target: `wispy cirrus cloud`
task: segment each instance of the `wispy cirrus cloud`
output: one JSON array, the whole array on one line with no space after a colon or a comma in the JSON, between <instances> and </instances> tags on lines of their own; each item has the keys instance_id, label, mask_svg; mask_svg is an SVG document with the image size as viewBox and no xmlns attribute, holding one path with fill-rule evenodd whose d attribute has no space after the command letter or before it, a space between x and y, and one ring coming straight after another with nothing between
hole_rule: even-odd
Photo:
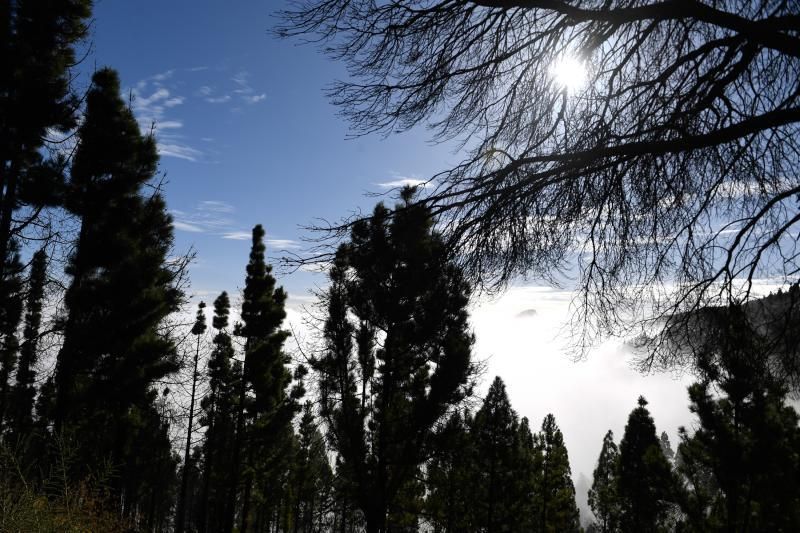
<instances>
[{"instance_id":1,"label":"wispy cirrus cloud","mask_svg":"<svg viewBox=\"0 0 800 533\"><path fill-rule=\"evenodd\" d=\"M250 83L250 73L246 71L242 70L231 78L236 88L232 91L236 94L240 96L240 100L248 104L255 104L266 99L266 93L257 93Z\"/></svg>"},{"instance_id":2,"label":"wispy cirrus cloud","mask_svg":"<svg viewBox=\"0 0 800 533\"><path fill-rule=\"evenodd\" d=\"M202 85L197 91L197 95L201 97L205 102L214 104L218 104L227 102L231 100L231 94L217 94L216 90L212 87L208 85Z\"/></svg>"},{"instance_id":3,"label":"wispy cirrus cloud","mask_svg":"<svg viewBox=\"0 0 800 533\"><path fill-rule=\"evenodd\" d=\"M228 81L227 87L220 88L210 85L202 85L197 91L197 95L202 98L205 102L213 104L221 104L231 102L235 103L256 104L266 99L266 93L256 91L250 81L250 73L245 70L238 70Z\"/></svg>"},{"instance_id":4,"label":"wispy cirrus cloud","mask_svg":"<svg viewBox=\"0 0 800 533\"><path fill-rule=\"evenodd\" d=\"M158 155L177 158L195 162L201 159L205 155L201 151L186 145L174 143L166 143L162 141L158 141Z\"/></svg>"},{"instance_id":5,"label":"wispy cirrus cloud","mask_svg":"<svg viewBox=\"0 0 800 533\"><path fill-rule=\"evenodd\" d=\"M222 234L222 239L233 240L250 240L252 233L247 231L232 231L234 232L229 232Z\"/></svg>"},{"instance_id":6,"label":"wispy cirrus cloud","mask_svg":"<svg viewBox=\"0 0 800 533\"><path fill-rule=\"evenodd\" d=\"M246 102L252 104L258 103L266 98L266 93L261 93L263 94L243 96L245 97L243 97Z\"/></svg>"},{"instance_id":7,"label":"wispy cirrus cloud","mask_svg":"<svg viewBox=\"0 0 800 533\"><path fill-rule=\"evenodd\" d=\"M217 97L210 96L206 98L205 97L206 102L215 104L218 103L225 103L231 100L231 96L229 95L225 95Z\"/></svg>"},{"instance_id":8,"label":"wispy cirrus cloud","mask_svg":"<svg viewBox=\"0 0 800 533\"><path fill-rule=\"evenodd\" d=\"M272 248L283 250L294 250L302 248L301 244L296 241L289 239L266 239L266 245Z\"/></svg>"},{"instance_id":9,"label":"wispy cirrus cloud","mask_svg":"<svg viewBox=\"0 0 800 533\"><path fill-rule=\"evenodd\" d=\"M190 223L179 220L173 220L173 227L178 230L183 231L200 233L204 231L201 227L194 225ZM175 211L173 211L173 215L175 215Z\"/></svg>"},{"instance_id":10,"label":"wispy cirrus cloud","mask_svg":"<svg viewBox=\"0 0 800 533\"><path fill-rule=\"evenodd\" d=\"M131 89L132 99L131 106L142 131L153 131L156 137L159 154L163 157L172 157L192 161L197 161L203 158L203 152L190 144L180 132L184 126L183 121L171 115L176 108L184 104L186 97L174 93L176 85L173 81L176 69L170 69L141 80Z\"/></svg>"},{"instance_id":11,"label":"wispy cirrus cloud","mask_svg":"<svg viewBox=\"0 0 800 533\"><path fill-rule=\"evenodd\" d=\"M178 210L172 210L172 212L176 229L193 232L202 233L224 234L236 225L235 221L232 216L236 209L232 205L219 201L204 201L198 203L194 208L188 211Z\"/></svg>"},{"instance_id":12,"label":"wispy cirrus cloud","mask_svg":"<svg viewBox=\"0 0 800 533\"><path fill-rule=\"evenodd\" d=\"M294 240L288 239L276 239L266 238L265 243L269 248L281 250L296 250L302 248L301 244ZM227 240L250 241L252 237L252 231L234 231L223 234L222 238Z\"/></svg>"},{"instance_id":13,"label":"wispy cirrus cloud","mask_svg":"<svg viewBox=\"0 0 800 533\"><path fill-rule=\"evenodd\" d=\"M179 120L166 120L158 123L157 127L161 130L170 129L179 129L183 127L183 122Z\"/></svg>"},{"instance_id":14,"label":"wispy cirrus cloud","mask_svg":"<svg viewBox=\"0 0 800 533\"><path fill-rule=\"evenodd\" d=\"M209 201L200 201L199 208L209 212L222 213L233 213L235 209L232 205L225 202L219 201Z\"/></svg>"},{"instance_id":15,"label":"wispy cirrus cloud","mask_svg":"<svg viewBox=\"0 0 800 533\"><path fill-rule=\"evenodd\" d=\"M208 147L200 148L184 133L184 122L178 115L180 108L190 100L194 102L200 101L215 105L231 104L230 110L234 112L242 110L241 106L257 105L267 99L267 93L256 90L251 81L251 74L242 68L231 75L229 70L200 66L186 68L173 68L153 75L139 81L130 90L132 97L131 106L142 130L155 132L159 154L164 157L172 157L194 162L207 160ZM178 92L191 79L205 81L194 93L182 94Z\"/></svg>"},{"instance_id":16,"label":"wispy cirrus cloud","mask_svg":"<svg viewBox=\"0 0 800 533\"><path fill-rule=\"evenodd\" d=\"M192 210L172 210L173 225L176 230L192 233L201 233L219 237L226 240L249 241L252 237L252 231L243 229L241 224L237 222L235 216L236 210L234 206L224 201L212 200L200 201ZM270 236L264 240L267 246L274 249L288 250L301 248L301 244L292 239L274 238Z\"/></svg>"},{"instance_id":17,"label":"wispy cirrus cloud","mask_svg":"<svg viewBox=\"0 0 800 533\"><path fill-rule=\"evenodd\" d=\"M166 71L155 75L150 78L156 81L162 81L166 80L170 78L174 75L175 69L170 69Z\"/></svg>"}]
</instances>

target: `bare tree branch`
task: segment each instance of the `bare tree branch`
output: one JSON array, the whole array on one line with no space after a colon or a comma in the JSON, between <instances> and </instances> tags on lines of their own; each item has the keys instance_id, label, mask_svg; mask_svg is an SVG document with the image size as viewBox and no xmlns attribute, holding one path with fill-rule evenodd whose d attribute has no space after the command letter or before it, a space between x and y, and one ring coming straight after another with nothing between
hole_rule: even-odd
<instances>
[{"instance_id":1,"label":"bare tree branch","mask_svg":"<svg viewBox=\"0 0 800 533\"><path fill-rule=\"evenodd\" d=\"M402 131L423 124L431 128L434 140L459 139L465 149L463 162L433 177L421 200L432 208L452 250L472 280L487 289L498 288L519 276L534 276L554 283L575 277L581 291L574 316L583 333L579 345L589 345L599 336L630 333L630 323L683 313L704 306L749 300L755 279L767 278L784 285L798 280L798 203L800 184L800 9L796 2L727 0L597 0L577 3L558 0L299 0L284 16L278 35L310 39L348 67L350 79L333 84L329 94L358 135ZM551 70L563 57L573 57L588 69L583 87L559 87ZM357 217L318 228L335 238L342 236Z\"/></svg>"}]
</instances>

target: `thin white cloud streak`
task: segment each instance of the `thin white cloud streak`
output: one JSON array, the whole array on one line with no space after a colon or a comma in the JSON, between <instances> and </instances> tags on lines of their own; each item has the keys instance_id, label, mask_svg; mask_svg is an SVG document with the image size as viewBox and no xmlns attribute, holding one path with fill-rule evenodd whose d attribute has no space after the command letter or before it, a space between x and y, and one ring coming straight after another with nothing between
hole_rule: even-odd
<instances>
[{"instance_id":1,"label":"thin white cloud streak","mask_svg":"<svg viewBox=\"0 0 800 533\"><path fill-rule=\"evenodd\" d=\"M288 250L293 249L300 249L302 246L296 241L289 239L266 239L266 244L271 247L275 248Z\"/></svg>"},{"instance_id":2,"label":"thin white cloud streak","mask_svg":"<svg viewBox=\"0 0 800 533\"><path fill-rule=\"evenodd\" d=\"M171 143L158 142L157 144L158 154L167 157L173 157L193 162L198 161L202 156L204 154L200 151L186 145Z\"/></svg>"},{"instance_id":3,"label":"thin white cloud streak","mask_svg":"<svg viewBox=\"0 0 800 533\"><path fill-rule=\"evenodd\" d=\"M171 212L174 220L173 225L177 230L195 233L201 233L219 237L226 240L243 241L249 241L252 237L252 231L241 229L241 225L235 219L236 208L227 202L216 200L207 200L199 202L190 212L174 209ZM274 238L269 235L265 242L271 248L287 250L301 248L301 244L292 239Z\"/></svg>"},{"instance_id":4,"label":"thin white cloud streak","mask_svg":"<svg viewBox=\"0 0 800 533\"><path fill-rule=\"evenodd\" d=\"M240 94L250 94L253 90L249 84L248 79L250 75L247 71L242 70L232 77L231 79L238 88L234 90L235 93Z\"/></svg>"},{"instance_id":5,"label":"thin white cloud streak","mask_svg":"<svg viewBox=\"0 0 800 533\"><path fill-rule=\"evenodd\" d=\"M231 204L221 201L216 201L209 200L205 201L201 201L198 207L198 209L220 213L232 213L236 210Z\"/></svg>"},{"instance_id":6,"label":"thin white cloud streak","mask_svg":"<svg viewBox=\"0 0 800 533\"><path fill-rule=\"evenodd\" d=\"M152 80L159 81L163 81L172 77L174 73L174 69L170 69L162 73L157 74L151 77Z\"/></svg>"},{"instance_id":7,"label":"thin white cloud streak","mask_svg":"<svg viewBox=\"0 0 800 533\"><path fill-rule=\"evenodd\" d=\"M178 230L183 231L199 233L204 231L203 229L197 226L179 220L175 220L173 223L173 227Z\"/></svg>"},{"instance_id":8,"label":"thin white cloud streak","mask_svg":"<svg viewBox=\"0 0 800 533\"><path fill-rule=\"evenodd\" d=\"M173 129L179 129L183 127L183 122L179 120L167 120L156 123L156 130Z\"/></svg>"},{"instance_id":9,"label":"thin white cloud streak","mask_svg":"<svg viewBox=\"0 0 800 533\"><path fill-rule=\"evenodd\" d=\"M250 96L245 96L244 98L247 103L254 104L259 102L265 99L266 97L266 93L262 93L262 94Z\"/></svg>"},{"instance_id":10,"label":"thin white cloud streak","mask_svg":"<svg viewBox=\"0 0 800 533\"><path fill-rule=\"evenodd\" d=\"M206 201L198 203L190 212L179 210L173 210L172 214L175 220L198 229L203 233L224 233L230 231L235 226L235 222L231 216L235 211L235 208L229 204L219 201Z\"/></svg>"},{"instance_id":11,"label":"thin white cloud streak","mask_svg":"<svg viewBox=\"0 0 800 533\"><path fill-rule=\"evenodd\" d=\"M413 187L420 186L424 186L427 182L424 180L413 178L404 177L384 182L373 183L377 186L386 189L400 188L408 186Z\"/></svg>"},{"instance_id":12,"label":"thin white cloud streak","mask_svg":"<svg viewBox=\"0 0 800 533\"><path fill-rule=\"evenodd\" d=\"M251 239L252 235L251 232L245 231L234 231L232 232L228 232L221 235L223 239L230 240L238 240L242 241Z\"/></svg>"},{"instance_id":13,"label":"thin white cloud streak","mask_svg":"<svg viewBox=\"0 0 800 533\"><path fill-rule=\"evenodd\" d=\"M210 96L205 98L205 101L212 104L225 103L231 100L231 96L229 95L222 95L224 96L216 97L210 97Z\"/></svg>"},{"instance_id":14,"label":"thin white cloud streak","mask_svg":"<svg viewBox=\"0 0 800 533\"><path fill-rule=\"evenodd\" d=\"M152 108L155 110L151 110L151 107L159 101L167 99L170 95L170 91L166 88L160 87L155 90L150 96L142 96L138 91L134 91L135 98L134 103L134 109L146 110L151 112L154 115L160 115L162 111L158 108Z\"/></svg>"}]
</instances>

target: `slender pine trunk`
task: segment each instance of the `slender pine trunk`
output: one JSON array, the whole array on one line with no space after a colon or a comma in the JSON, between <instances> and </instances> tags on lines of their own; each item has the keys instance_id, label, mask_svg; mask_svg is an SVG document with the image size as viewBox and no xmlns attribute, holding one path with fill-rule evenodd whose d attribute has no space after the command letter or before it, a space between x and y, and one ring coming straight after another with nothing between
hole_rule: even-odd
<instances>
[{"instance_id":1,"label":"slender pine trunk","mask_svg":"<svg viewBox=\"0 0 800 533\"><path fill-rule=\"evenodd\" d=\"M252 484L252 475L248 473L243 496L242 513L241 525L239 533L246 533L248 527ZM247 462L251 464L251 461Z\"/></svg>"},{"instance_id":2,"label":"slender pine trunk","mask_svg":"<svg viewBox=\"0 0 800 533\"><path fill-rule=\"evenodd\" d=\"M182 533L184 528L186 509L186 496L188 484L188 474L190 454L194 406L195 400L197 376L197 370L199 357L200 343L200 335L197 335L197 342L196 351L194 359L190 405L186 443L185 447L184 464L182 475L180 496L179 497L177 514L176 519L176 533Z\"/></svg>"},{"instance_id":3,"label":"slender pine trunk","mask_svg":"<svg viewBox=\"0 0 800 533\"><path fill-rule=\"evenodd\" d=\"M241 465L240 464L241 448L244 442L244 415L246 392L247 360L247 356L249 345L249 338L245 344L245 356L242 368L241 380L239 394L239 402L237 408L237 419L235 441L233 453L232 476L232 486L228 501L227 510L224 527L224 533L232 533L235 520L235 506L238 489Z\"/></svg>"},{"instance_id":4,"label":"slender pine trunk","mask_svg":"<svg viewBox=\"0 0 800 533\"><path fill-rule=\"evenodd\" d=\"M209 426L206 435L210 438L207 441L207 449L203 474L203 485L200 510L200 521L199 526L201 533L205 533L209 529L207 525L211 474L213 468L213 464L215 452L215 444L214 439L218 438L214 433L214 425L216 414L216 391L212 390L211 397L211 415L209 418Z\"/></svg>"},{"instance_id":5,"label":"slender pine trunk","mask_svg":"<svg viewBox=\"0 0 800 533\"><path fill-rule=\"evenodd\" d=\"M2 261L2 269L4 275L7 269L7 254L11 237L11 224L13 212L16 206L17 192L17 171L12 161L7 174L7 178L0 202L0 261Z\"/></svg>"}]
</instances>

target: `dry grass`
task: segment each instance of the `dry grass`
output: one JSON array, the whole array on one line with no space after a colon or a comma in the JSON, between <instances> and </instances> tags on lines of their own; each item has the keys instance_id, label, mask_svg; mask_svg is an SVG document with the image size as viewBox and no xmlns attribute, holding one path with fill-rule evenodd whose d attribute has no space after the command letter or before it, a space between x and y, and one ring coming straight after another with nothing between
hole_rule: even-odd
<instances>
[{"instance_id":1,"label":"dry grass","mask_svg":"<svg viewBox=\"0 0 800 533\"><path fill-rule=\"evenodd\" d=\"M0 444L0 533L49 533L53 532L78 533L121 532L130 530L130 525L110 509L116 509L110 504L104 476L91 476L78 483L69 480L67 474L70 454L60 445L56 446L57 465L45 480L34 484L23 472L16 454L8 447Z\"/></svg>"}]
</instances>

